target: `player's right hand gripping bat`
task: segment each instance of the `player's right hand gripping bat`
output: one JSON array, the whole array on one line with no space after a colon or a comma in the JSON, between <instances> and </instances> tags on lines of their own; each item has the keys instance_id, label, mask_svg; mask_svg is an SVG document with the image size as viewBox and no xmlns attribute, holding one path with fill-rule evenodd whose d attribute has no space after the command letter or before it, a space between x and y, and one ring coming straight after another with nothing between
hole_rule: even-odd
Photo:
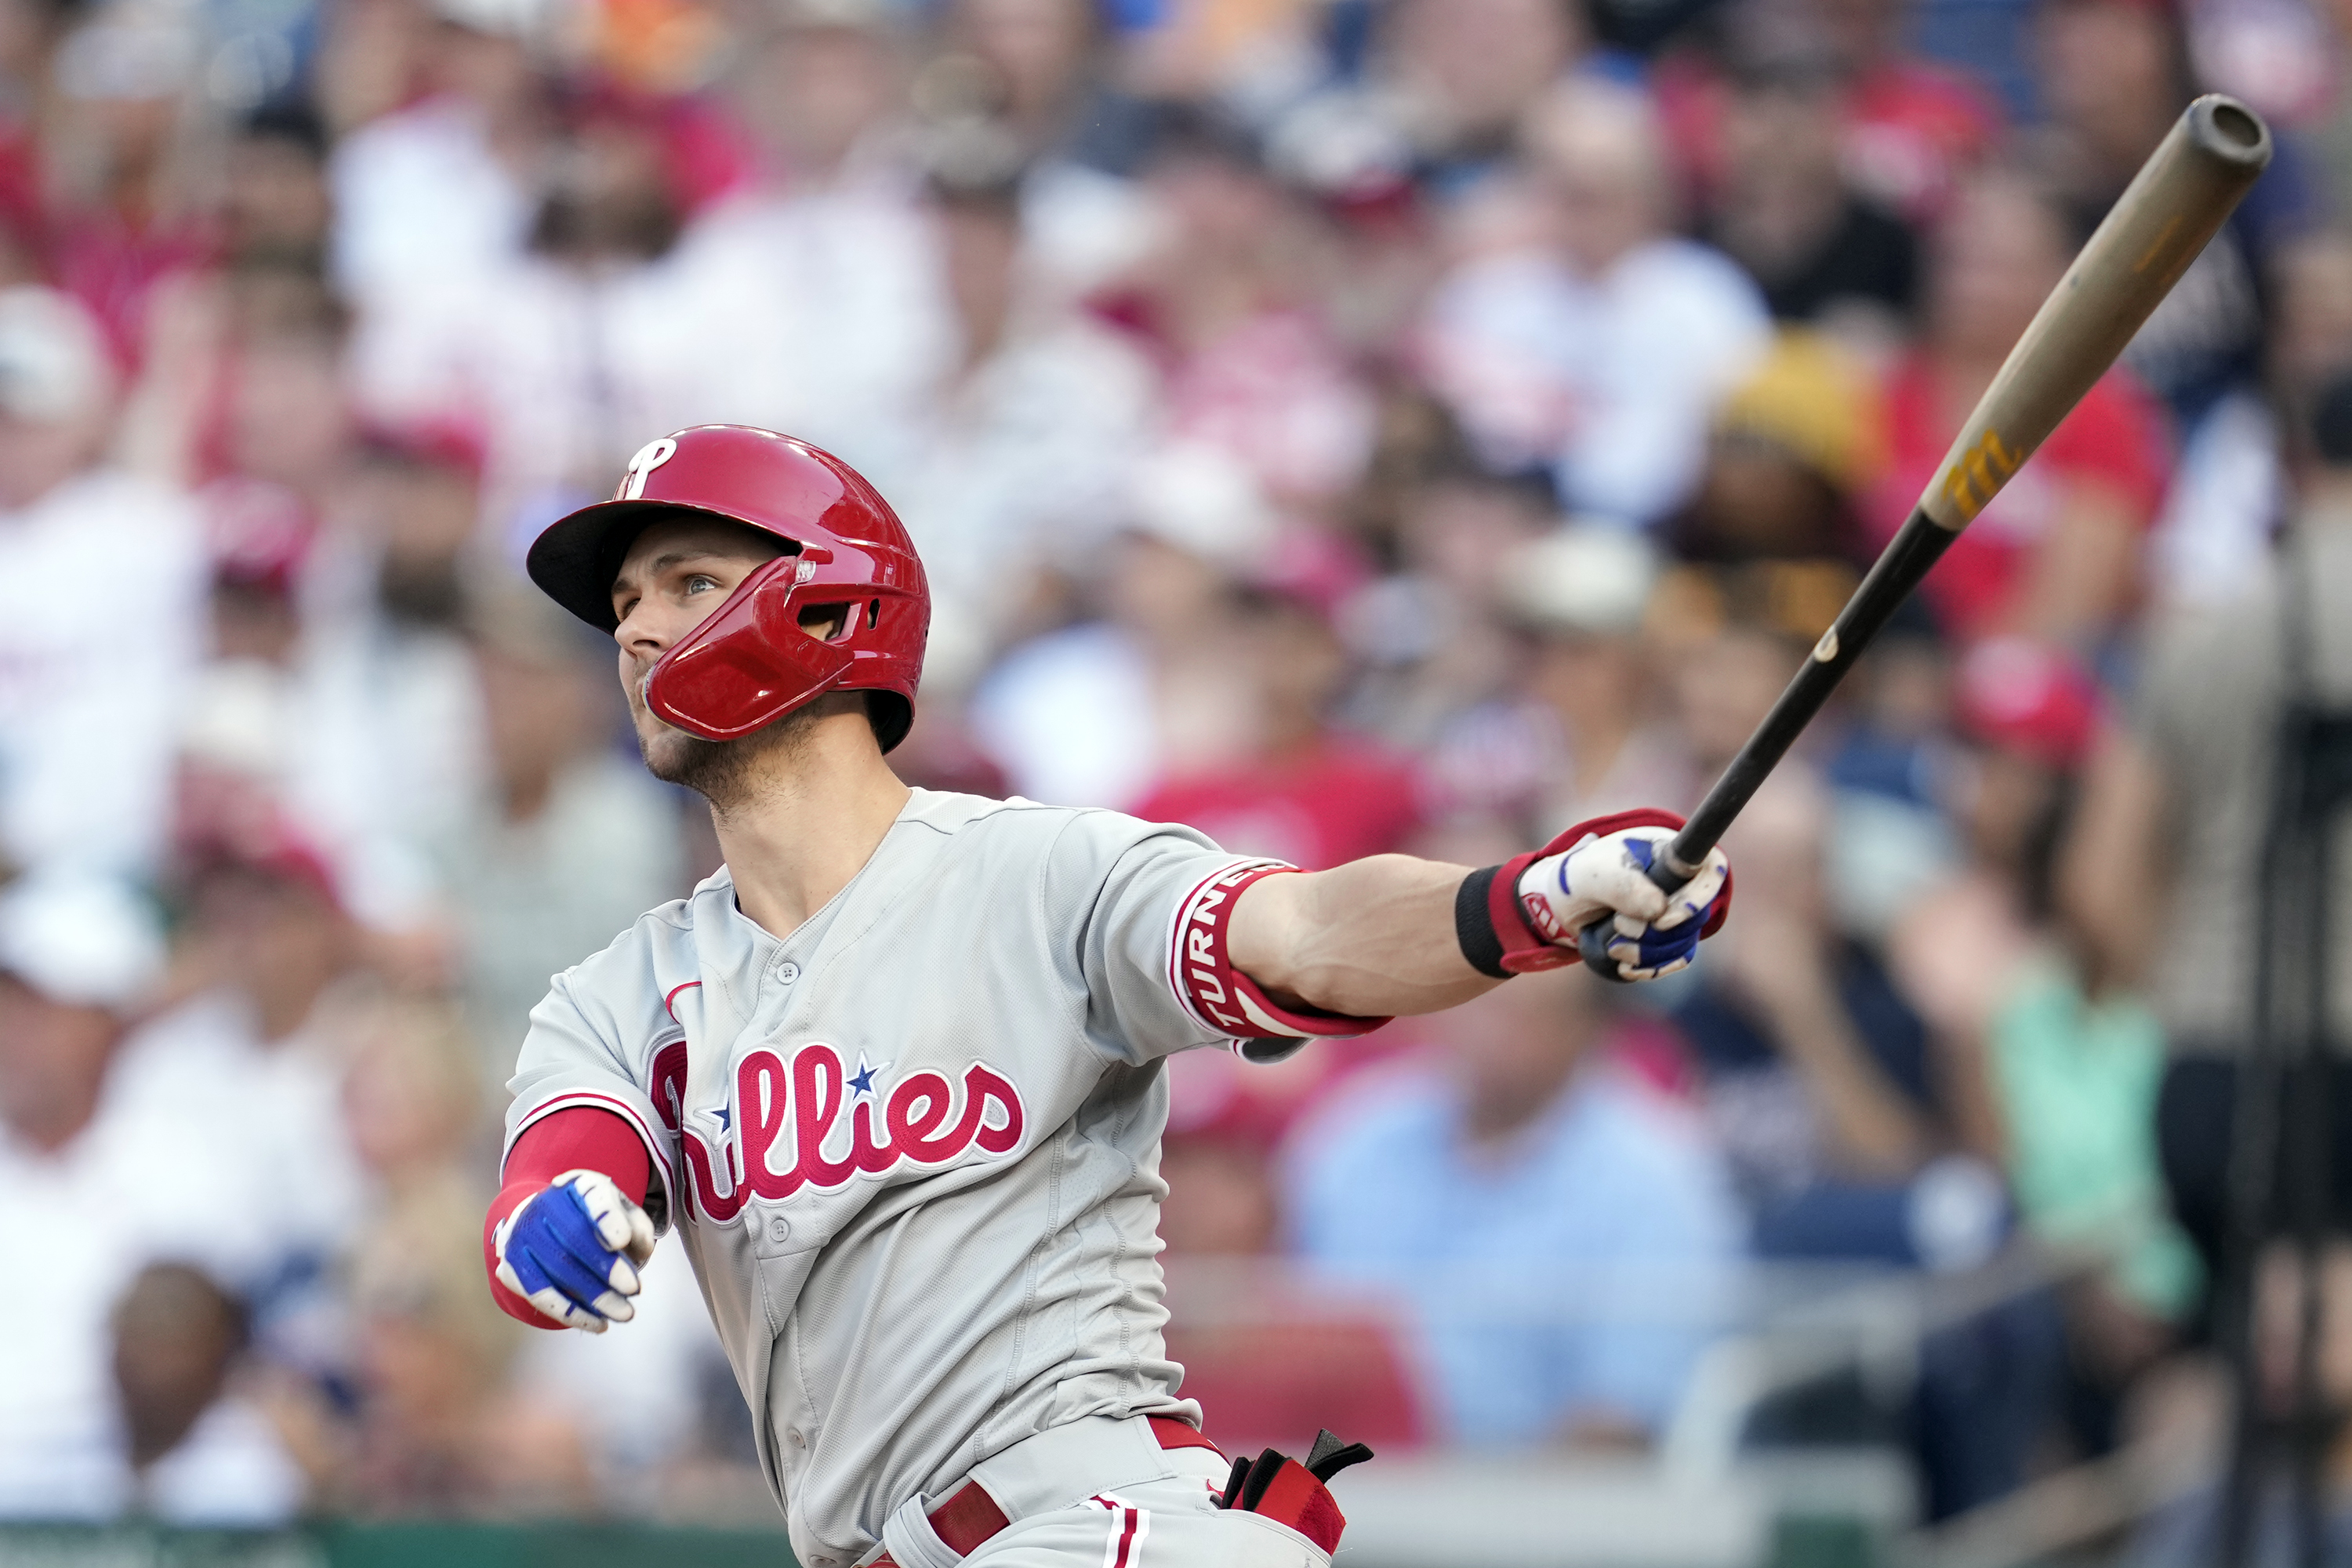
<instances>
[{"instance_id":1,"label":"player's right hand gripping bat","mask_svg":"<svg viewBox=\"0 0 2352 1568\"><path fill-rule=\"evenodd\" d=\"M2103 374L2219 228L2269 162L2273 143L2262 119L2233 99L2211 94L2194 100L2118 199L2024 332L1969 419L1933 482L1807 661L1649 873L1668 892L1686 882L1879 630L1948 548ZM1617 964L1604 951L1612 925L1603 919L1580 932L1580 949L1589 968L1615 980Z\"/></svg>"}]
</instances>

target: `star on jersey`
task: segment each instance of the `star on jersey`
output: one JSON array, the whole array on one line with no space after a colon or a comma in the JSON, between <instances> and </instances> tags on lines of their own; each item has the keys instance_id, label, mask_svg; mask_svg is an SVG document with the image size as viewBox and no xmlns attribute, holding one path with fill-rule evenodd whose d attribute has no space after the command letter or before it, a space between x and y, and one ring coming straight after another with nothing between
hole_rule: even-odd
<instances>
[{"instance_id":1,"label":"star on jersey","mask_svg":"<svg viewBox=\"0 0 2352 1568\"><path fill-rule=\"evenodd\" d=\"M731 1130L731 1111L723 1104L710 1110L707 1113L719 1123L722 1130Z\"/></svg>"},{"instance_id":2,"label":"star on jersey","mask_svg":"<svg viewBox=\"0 0 2352 1568\"><path fill-rule=\"evenodd\" d=\"M874 1093L874 1079L893 1064L887 1059L881 1063L870 1065L866 1057L862 1051L858 1059L857 1071L847 1079L848 1086L862 1097Z\"/></svg>"}]
</instances>

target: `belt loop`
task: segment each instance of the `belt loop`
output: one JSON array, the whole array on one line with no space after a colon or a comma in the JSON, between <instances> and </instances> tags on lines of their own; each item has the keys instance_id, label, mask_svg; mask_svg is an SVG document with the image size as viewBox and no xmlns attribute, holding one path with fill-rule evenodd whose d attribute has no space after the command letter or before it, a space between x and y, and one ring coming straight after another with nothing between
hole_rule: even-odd
<instances>
[{"instance_id":1,"label":"belt loop","mask_svg":"<svg viewBox=\"0 0 2352 1568\"><path fill-rule=\"evenodd\" d=\"M924 1496L918 1494L908 1498L887 1520L882 1534L888 1554L900 1568L954 1568L962 1559L938 1538L926 1515Z\"/></svg>"}]
</instances>

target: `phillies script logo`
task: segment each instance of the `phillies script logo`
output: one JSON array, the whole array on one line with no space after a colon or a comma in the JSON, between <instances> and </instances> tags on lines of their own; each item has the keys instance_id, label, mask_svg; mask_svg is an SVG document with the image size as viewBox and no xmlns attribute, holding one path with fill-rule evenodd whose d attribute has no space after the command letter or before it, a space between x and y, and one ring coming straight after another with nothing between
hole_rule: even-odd
<instances>
[{"instance_id":1,"label":"phillies script logo","mask_svg":"<svg viewBox=\"0 0 2352 1568\"><path fill-rule=\"evenodd\" d=\"M940 1071L922 1070L904 1076L885 1096L873 1086L877 1070L864 1067L853 1077L831 1045L812 1042L794 1050L789 1061L763 1047L747 1052L736 1068L731 1105L716 1113L728 1129L722 1149L714 1152L698 1129L685 1128L681 1139L696 1209L714 1223L730 1222L750 1199L782 1200L805 1188L837 1189L859 1173L880 1174L903 1164L941 1167L975 1146L988 1154L1003 1154L1018 1145L1025 1121L1021 1099L1013 1083L978 1061L965 1068L959 1087ZM678 1134L684 1124L688 1047L678 1040L657 1053L653 1068L656 1104L667 1129ZM847 1137L836 1138L846 1108ZM713 1161L724 1163L724 1192Z\"/></svg>"}]
</instances>

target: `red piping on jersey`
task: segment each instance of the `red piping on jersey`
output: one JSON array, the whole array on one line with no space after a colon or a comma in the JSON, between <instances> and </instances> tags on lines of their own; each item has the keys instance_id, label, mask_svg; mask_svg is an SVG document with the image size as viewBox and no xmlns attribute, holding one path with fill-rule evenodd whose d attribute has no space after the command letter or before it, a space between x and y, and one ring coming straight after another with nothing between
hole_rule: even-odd
<instances>
[{"instance_id":1,"label":"red piping on jersey","mask_svg":"<svg viewBox=\"0 0 2352 1568\"><path fill-rule=\"evenodd\" d=\"M567 1109L578 1107L603 1110L619 1116L633 1128L661 1173L666 1192L675 1189L675 1173L667 1142L651 1129L633 1104L623 1099L594 1090L577 1090L561 1093L538 1107L520 1120L513 1140L519 1141L523 1131L546 1117Z\"/></svg>"},{"instance_id":2,"label":"red piping on jersey","mask_svg":"<svg viewBox=\"0 0 2352 1568\"><path fill-rule=\"evenodd\" d=\"M686 989L701 987L702 982L698 980L682 984L670 989L666 994L664 1000L665 1009L675 1022L678 1021L675 1013L673 1005L676 997Z\"/></svg>"}]
</instances>

